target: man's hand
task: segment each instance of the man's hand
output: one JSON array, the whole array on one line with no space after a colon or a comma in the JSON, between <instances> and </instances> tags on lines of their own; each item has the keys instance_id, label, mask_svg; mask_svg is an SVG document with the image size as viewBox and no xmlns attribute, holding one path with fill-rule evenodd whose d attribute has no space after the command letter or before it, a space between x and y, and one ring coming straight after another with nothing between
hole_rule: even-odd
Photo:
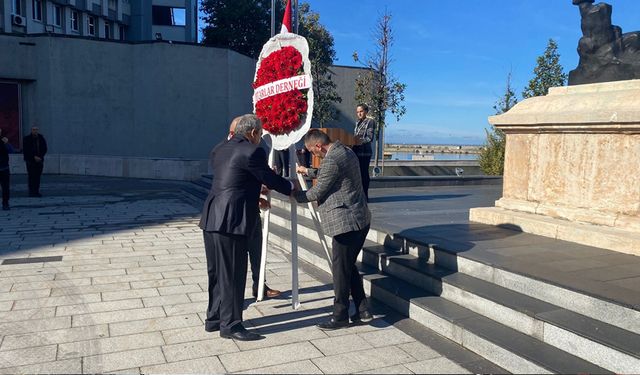
<instances>
[{"instance_id":1,"label":"man's hand","mask_svg":"<svg viewBox=\"0 0 640 375\"><path fill-rule=\"evenodd\" d=\"M296 172L300 174L307 175L308 169L306 167L302 166L297 166L296 171Z\"/></svg>"},{"instance_id":2,"label":"man's hand","mask_svg":"<svg viewBox=\"0 0 640 375\"><path fill-rule=\"evenodd\" d=\"M269 201L261 197L260 199L259 197L259 208L262 210L266 210L271 208Z\"/></svg>"},{"instance_id":3,"label":"man's hand","mask_svg":"<svg viewBox=\"0 0 640 375\"><path fill-rule=\"evenodd\" d=\"M2 137L1 139L3 143L7 144L8 142L8 138L6 137Z\"/></svg>"},{"instance_id":4,"label":"man's hand","mask_svg":"<svg viewBox=\"0 0 640 375\"><path fill-rule=\"evenodd\" d=\"M41 162L42 160L43 159L37 156L34 156L34 160L37 162Z\"/></svg>"},{"instance_id":5,"label":"man's hand","mask_svg":"<svg viewBox=\"0 0 640 375\"><path fill-rule=\"evenodd\" d=\"M268 186L262 185L261 188L260 194L263 195L267 195L271 192L270 191L267 187Z\"/></svg>"}]
</instances>

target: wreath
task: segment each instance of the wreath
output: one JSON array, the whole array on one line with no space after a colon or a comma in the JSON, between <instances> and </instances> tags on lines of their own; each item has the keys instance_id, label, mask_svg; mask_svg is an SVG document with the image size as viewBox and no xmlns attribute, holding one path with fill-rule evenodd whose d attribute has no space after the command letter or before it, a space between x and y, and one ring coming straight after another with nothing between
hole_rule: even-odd
<instances>
[{"instance_id":1,"label":"wreath","mask_svg":"<svg viewBox=\"0 0 640 375\"><path fill-rule=\"evenodd\" d=\"M255 103L255 113L262 121L263 128L273 135L284 135L298 129L307 115L308 105L308 89L294 89L288 91L269 96L261 99ZM304 74L302 54L292 46L285 46L262 59L253 84L254 90L274 82L302 75Z\"/></svg>"}]
</instances>

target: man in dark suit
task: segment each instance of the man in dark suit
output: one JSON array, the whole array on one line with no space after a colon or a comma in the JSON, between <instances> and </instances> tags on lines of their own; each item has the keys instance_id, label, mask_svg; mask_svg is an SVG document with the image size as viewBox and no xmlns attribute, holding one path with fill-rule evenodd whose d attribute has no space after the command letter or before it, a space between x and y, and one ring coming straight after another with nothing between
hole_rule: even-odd
<instances>
[{"instance_id":1,"label":"man in dark suit","mask_svg":"<svg viewBox=\"0 0 640 375\"><path fill-rule=\"evenodd\" d=\"M332 272L335 297L332 317L326 322L320 323L317 327L326 330L343 328L349 326L349 295L351 294L357 311L350 318L355 323L372 321L364 291L362 278L355 264L369 231L371 216L362 186L358 158L353 151L337 141L333 143L326 134L317 129L311 129L304 137L305 147L313 154L322 159L318 169L298 167L297 172L317 179L316 185L306 191L295 191L292 196L299 202L317 201L323 229L326 234L333 237L332 244Z\"/></svg>"},{"instance_id":2,"label":"man in dark suit","mask_svg":"<svg viewBox=\"0 0 640 375\"><path fill-rule=\"evenodd\" d=\"M29 197L41 197L40 188L40 183L44 162L44 157L47 152L47 144L45 138L39 133L39 129L36 125L31 128L31 134L23 138L23 154L27 169L28 175L28 179Z\"/></svg>"},{"instance_id":3,"label":"man in dark suit","mask_svg":"<svg viewBox=\"0 0 640 375\"><path fill-rule=\"evenodd\" d=\"M245 115L240 117L233 137L215 146L210 155L210 164L213 175L211 190L205 202L199 227L203 230L209 280L209 299L205 329L210 332L220 329L220 337L245 341L262 339L260 335L246 330L242 324L242 316L247 267L248 237L255 228L260 191L262 185L286 195L290 194L293 186L289 181L277 175L269 168L265 150L258 146L262 135L262 126L260 120L254 115Z\"/></svg>"}]
</instances>

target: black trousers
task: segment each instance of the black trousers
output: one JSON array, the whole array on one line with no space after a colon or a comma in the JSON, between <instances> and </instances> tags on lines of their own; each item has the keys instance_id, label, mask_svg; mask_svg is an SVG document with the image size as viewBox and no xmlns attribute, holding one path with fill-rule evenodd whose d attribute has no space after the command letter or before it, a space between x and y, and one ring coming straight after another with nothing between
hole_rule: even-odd
<instances>
[{"instance_id":1,"label":"black trousers","mask_svg":"<svg viewBox=\"0 0 640 375\"><path fill-rule=\"evenodd\" d=\"M252 288L257 290L259 283L259 276L261 259L262 245L262 223L259 215L257 215L255 224L254 229L251 233L248 238L248 247L249 259L250 267L252 275Z\"/></svg>"},{"instance_id":2,"label":"black trousers","mask_svg":"<svg viewBox=\"0 0 640 375\"><path fill-rule=\"evenodd\" d=\"M0 171L0 186L2 190L2 203L3 207L9 205L10 191L10 169L6 169L8 170Z\"/></svg>"},{"instance_id":3,"label":"black trousers","mask_svg":"<svg viewBox=\"0 0 640 375\"><path fill-rule=\"evenodd\" d=\"M363 189L365 194L365 198L366 198L368 202L368 191L370 182L369 167L372 156L369 152L370 152L370 145L368 152L366 152L365 145L359 146L353 146L353 149L356 154L358 158L360 168L360 172Z\"/></svg>"},{"instance_id":4,"label":"black trousers","mask_svg":"<svg viewBox=\"0 0 640 375\"><path fill-rule=\"evenodd\" d=\"M206 329L214 329L219 327L221 333L230 334L242 328L242 318L247 267L247 237L222 233L203 231L208 275L208 302L205 325Z\"/></svg>"},{"instance_id":5,"label":"black trousers","mask_svg":"<svg viewBox=\"0 0 640 375\"><path fill-rule=\"evenodd\" d=\"M28 175L28 186L30 195L39 194L40 190L40 183L41 177L43 170L43 162L27 162L26 164Z\"/></svg>"},{"instance_id":6,"label":"black trousers","mask_svg":"<svg viewBox=\"0 0 640 375\"><path fill-rule=\"evenodd\" d=\"M357 313L368 309L367 301L364 290L362 277L359 273L355 263L364 243L369 230L369 226L361 230L349 232L337 235L333 237L332 246L332 262L333 284L335 294L333 315L335 320L342 321L349 319L349 294L353 299Z\"/></svg>"}]
</instances>

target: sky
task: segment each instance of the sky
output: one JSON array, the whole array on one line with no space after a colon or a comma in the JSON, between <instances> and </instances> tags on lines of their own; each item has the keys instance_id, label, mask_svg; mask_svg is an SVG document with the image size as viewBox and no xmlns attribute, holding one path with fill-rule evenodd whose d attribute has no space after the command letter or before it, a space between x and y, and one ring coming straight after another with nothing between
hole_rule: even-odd
<instances>
[{"instance_id":1,"label":"sky","mask_svg":"<svg viewBox=\"0 0 640 375\"><path fill-rule=\"evenodd\" d=\"M362 58L374 51L373 31L380 16L386 9L392 16L391 26L394 36L391 70L399 81L407 84L405 99L406 114L397 122L390 114L387 119L385 143L436 144L483 144L486 138L484 129L490 127L487 118L495 113L493 106L504 92L508 73L512 72L512 85L519 97L533 74L536 58L543 53L550 37L559 44L560 62L566 73L577 67L579 58L576 49L581 35L579 9L568 0L306 0L320 16L320 22L334 37L338 65L357 66L352 57L356 50ZM640 0L607 0L613 7L612 22L625 32L640 31Z\"/></svg>"}]
</instances>

